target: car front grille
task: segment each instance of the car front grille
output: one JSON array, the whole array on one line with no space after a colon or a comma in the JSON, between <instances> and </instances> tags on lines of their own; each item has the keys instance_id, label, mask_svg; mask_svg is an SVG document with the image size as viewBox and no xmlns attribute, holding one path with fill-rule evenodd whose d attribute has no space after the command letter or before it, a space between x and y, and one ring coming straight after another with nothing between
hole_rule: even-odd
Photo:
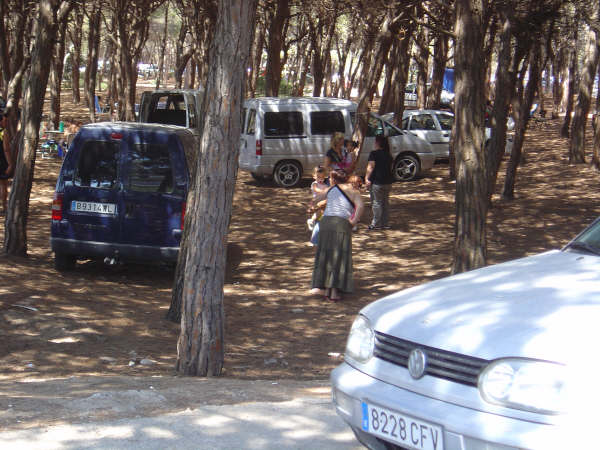
<instances>
[{"instance_id":1,"label":"car front grille","mask_svg":"<svg viewBox=\"0 0 600 450\"><path fill-rule=\"evenodd\" d=\"M376 337L374 354L376 357L396 365L407 368L409 355L411 351L418 348L426 354L427 360L425 374L463 384L476 387L478 383L478 377L482 370L490 361L478 358L438 349L426 346L406 340L398 338L376 331L374 336Z\"/></svg>"}]
</instances>

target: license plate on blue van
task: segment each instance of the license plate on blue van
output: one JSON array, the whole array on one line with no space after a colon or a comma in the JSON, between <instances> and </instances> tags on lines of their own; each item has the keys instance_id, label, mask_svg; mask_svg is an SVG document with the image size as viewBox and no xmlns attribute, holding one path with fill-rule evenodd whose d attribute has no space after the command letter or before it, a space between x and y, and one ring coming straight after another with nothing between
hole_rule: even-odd
<instances>
[{"instance_id":1,"label":"license plate on blue van","mask_svg":"<svg viewBox=\"0 0 600 450\"><path fill-rule=\"evenodd\" d=\"M86 212L100 214L104 214L115 215L117 212L116 204L79 201L74 200L71 204L71 210L77 212Z\"/></svg>"}]
</instances>

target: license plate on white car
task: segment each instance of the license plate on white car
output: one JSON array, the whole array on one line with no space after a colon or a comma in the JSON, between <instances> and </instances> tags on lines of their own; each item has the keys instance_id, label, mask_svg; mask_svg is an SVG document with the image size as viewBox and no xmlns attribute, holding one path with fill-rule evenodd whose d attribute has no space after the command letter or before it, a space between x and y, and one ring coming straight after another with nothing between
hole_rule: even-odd
<instances>
[{"instance_id":1,"label":"license plate on white car","mask_svg":"<svg viewBox=\"0 0 600 450\"><path fill-rule=\"evenodd\" d=\"M71 204L71 210L78 212L87 212L101 214L108 214L112 215L116 214L116 204L106 203L87 202L74 200Z\"/></svg>"},{"instance_id":2,"label":"license plate on white car","mask_svg":"<svg viewBox=\"0 0 600 450\"><path fill-rule=\"evenodd\" d=\"M413 449L426 450L443 450L443 431L442 427L390 410L362 402L362 429L366 432Z\"/></svg>"}]
</instances>

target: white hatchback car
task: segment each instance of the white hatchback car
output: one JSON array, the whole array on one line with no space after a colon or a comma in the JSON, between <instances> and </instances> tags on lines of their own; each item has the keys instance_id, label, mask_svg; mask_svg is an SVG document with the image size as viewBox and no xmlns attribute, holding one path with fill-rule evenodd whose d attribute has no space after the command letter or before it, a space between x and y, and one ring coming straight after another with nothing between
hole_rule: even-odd
<instances>
[{"instance_id":1,"label":"white hatchback car","mask_svg":"<svg viewBox=\"0 0 600 450\"><path fill-rule=\"evenodd\" d=\"M600 218L564 248L452 276L396 293L363 308L351 328L345 353L345 362L334 370L331 376L333 400L338 413L352 428L360 441L370 449L486 450L529 449L598 449L597 429L599 396L598 371L600 364L596 353L600 339Z\"/></svg>"},{"instance_id":2,"label":"white hatchback car","mask_svg":"<svg viewBox=\"0 0 600 450\"><path fill-rule=\"evenodd\" d=\"M425 140L430 144L435 155L436 163L447 163L449 159L449 148L451 136L451 132L454 121L454 115L452 112L443 110L407 110L403 111L402 129L413 135ZM505 154L511 154L513 143L513 136L509 134L506 141ZM486 127L485 132L486 146L491 137L491 128ZM387 113L382 116L387 121L393 121L394 113ZM508 122L508 130L514 129L514 122L511 117Z\"/></svg>"}]
</instances>

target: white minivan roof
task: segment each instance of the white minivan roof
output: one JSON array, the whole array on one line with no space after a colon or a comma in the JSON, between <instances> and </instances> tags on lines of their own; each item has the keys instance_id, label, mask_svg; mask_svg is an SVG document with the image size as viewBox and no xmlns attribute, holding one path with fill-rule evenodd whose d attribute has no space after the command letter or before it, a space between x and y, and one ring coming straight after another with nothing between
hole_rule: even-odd
<instances>
[{"instance_id":1,"label":"white minivan roof","mask_svg":"<svg viewBox=\"0 0 600 450\"><path fill-rule=\"evenodd\" d=\"M260 97L245 100L245 106L270 105L278 105L282 106L297 105L313 105L317 104L322 105L335 106L346 109L356 109L358 105L354 102L349 100L329 97Z\"/></svg>"}]
</instances>

